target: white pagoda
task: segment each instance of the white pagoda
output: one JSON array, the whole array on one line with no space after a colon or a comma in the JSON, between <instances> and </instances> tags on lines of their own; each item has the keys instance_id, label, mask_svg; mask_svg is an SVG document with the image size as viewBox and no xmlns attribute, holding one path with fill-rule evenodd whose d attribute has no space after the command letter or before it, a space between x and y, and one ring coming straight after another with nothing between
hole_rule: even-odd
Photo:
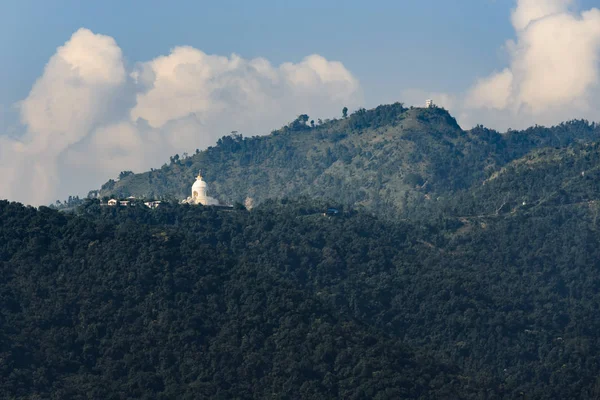
<instances>
[{"instance_id":1,"label":"white pagoda","mask_svg":"<svg viewBox=\"0 0 600 400\"><path fill-rule=\"evenodd\" d=\"M217 200L211 197L207 196L207 185L202 176L200 172L196 178L196 180L192 186L191 191L192 196L181 202L184 203L196 205L200 204L205 205L217 205L219 204Z\"/></svg>"}]
</instances>

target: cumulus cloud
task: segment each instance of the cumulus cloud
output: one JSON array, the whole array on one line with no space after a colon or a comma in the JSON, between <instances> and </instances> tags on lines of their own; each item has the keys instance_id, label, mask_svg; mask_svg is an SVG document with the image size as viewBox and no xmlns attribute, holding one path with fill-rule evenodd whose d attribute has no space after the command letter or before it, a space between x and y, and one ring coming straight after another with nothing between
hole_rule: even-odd
<instances>
[{"instance_id":1,"label":"cumulus cloud","mask_svg":"<svg viewBox=\"0 0 600 400\"><path fill-rule=\"evenodd\" d=\"M510 61L507 67L486 77L478 79L465 93L459 95L450 110L457 115L460 123L467 127L480 123L499 129L514 128L523 128L536 123L549 125L561 122L566 119L583 118L594 120L597 116L594 111L593 105L600 101L600 91L598 85L600 78L600 10L595 8L581 12L573 11L575 1L571 0L518 0L511 16L516 38L507 42L505 48L508 53Z\"/></svg>"},{"instance_id":2,"label":"cumulus cloud","mask_svg":"<svg viewBox=\"0 0 600 400\"><path fill-rule=\"evenodd\" d=\"M43 75L34 85L29 95L21 104L21 120L27 126L30 139L40 145L61 148L80 139L94 123L101 121L114 88L123 84L125 77L121 51L112 38L101 35L96 35L85 29L79 29L64 46L60 47L46 66Z\"/></svg>"},{"instance_id":3,"label":"cumulus cloud","mask_svg":"<svg viewBox=\"0 0 600 400\"><path fill-rule=\"evenodd\" d=\"M249 60L236 55L228 56L210 55L191 47L176 47L169 54L126 68L121 50L113 38L81 28L52 56L28 97L18 104L24 130L18 139L0 136L0 198L8 198L32 204L44 204L71 194L82 194L126 169L143 170L159 166L172 154L187 152L213 144L217 138L233 130L248 134L265 134L303 112L315 117L338 114L343 106L356 107L363 103L359 81L341 63L328 60L318 55L311 55L296 63L285 63L275 67L263 57Z\"/></svg>"},{"instance_id":4,"label":"cumulus cloud","mask_svg":"<svg viewBox=\"0 0 600 400\"><path fill-rule=\"evenodd\" d=\"M64 150L84 138L93 126L103 121L107 116L111 101L116 89L123 84L126 76L121 51L112 38L101 35L97 35L86 29L80 29L72 35L71 39L58 49L46 65L43 74L33 86L28 97L19 104L21 120L26 129L25 133L17 139L4 138L3 149L0 165L3 175L0 185L0 196L27 201L35 204L47 201L59 182L57 159Z\"/></svg>"},{"instance_id":5,"label":"cumulus cloud","mask_svg":"<svg viewBox=\"0 0 600 400\"><path fill-rule=\"evenodd\" d=\"M466 107L473 108L485 107L495 109L505 109L509 104L512 88L513 75L511 69L506 69L501 72L494 74L489 77L478 80L478 81L468 94L465 103Z\"/></svg>"},{"instance_id":6,"label":"cumulus cloud","mask_svg":"<svg viewBox=\"0 0 600 400\"><path fill-rule=\"evenodd\" d=\"M235 54L230 57L209 55L190 47L177 47L168 55L139 65L131 75L140 88L135 106L131 111L131 120L145 119L152 128L161 128L168 122L191 116L203 123L211 124L215 119L232 118L242 121L255 122L252 117L257 116L262 122L271 112L275 115L291 110L301 111L305 109L317 112L322 107L329 108L329 104L341 105L349 101L357 106L359 83L341 63L329 61L318 55L310 55L298 64L286 63L274 68L266 59L245 60Z\"/></svg>"},{"instance_id":7,"label":"cumulus cloud","mask_svg":"<svg viewBox=\"0 0 600 400\"><path fill-rule=\"evenodd\" d=\"M521 31L526 29L531 22L536 21L548 16L566 12L573 3L573 0L519 0L517 6L513 11L511 15L511 22L516 31Z\"/></svg>"}]
</instances>

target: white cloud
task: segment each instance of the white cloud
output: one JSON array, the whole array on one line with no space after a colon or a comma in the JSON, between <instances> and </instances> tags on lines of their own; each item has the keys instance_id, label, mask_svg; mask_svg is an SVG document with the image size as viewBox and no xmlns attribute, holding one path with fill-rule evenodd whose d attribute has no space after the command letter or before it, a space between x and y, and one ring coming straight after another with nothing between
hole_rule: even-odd
<instances>
[{"instance_id":1,"label":"white cloud","mask_svg":"<svg viewBox=\"0 0 600 400\"><path fill-rule=\"evenodd\" d=\"M556 14L530 24L527 29L520 34L518 42L512 51L513 55L512 69L517 80L517 92L515 96L518 103L531 107L534 113L540 113L551 107L565 105L589 95L589 91L596 88L599 76L598 58L600 51L600 10L594 9L578 15Z\"/></svg>"},{"instance_id":2,"label":"white cloud","mask_svg":"<svg viewBox=\"0 0 600 400\"><path fill-rule=\"evenodd\" d=\"M80 29L50 58L42 76L33 86L29 96L19 104L22 122L27 131L16 140L5 139L4 148L9 150L1 153L0 166L3 173L3 178L0 185L0 196L17 199L36 204L50 201L54 189L59 183L57 160L62 152L85 137L93 126L103 121L107 116L115 90L125 82L125 70L123 66L121 50L112 38L101 35L97 35L86 29Z\"/></svg>"},{"instance_id":3,"label":"white cloud","mask_svg":"<svg viewBox=\"0 0 600 400\"><path fill-rule=\"evenodd\" d=\"M275 109L281 112L311 108L313 112L318 112L318 108L311 106L312 101L321 99L323 107L336 102L338 106L350 101L357 106L358 81L338 62L331 62L318 55L311 55L298 64L287 63L275 68L265 59L245 60L236 55L229 57L209 55L190 47L177 47L170 54L139 65L132 75L143 91L137 95L137 104L131 111L131 120L144 119L154 128L160 128L170 121L193 115L201 121L208 121L217 116L227 114L235 118L236 113L253 114L265 117L265 111Z\"/></svg>"},{"instance_id":4,"label":"white cloud","mask_svg":"<svg viewBox=\"0 0 600 400\"><path fill-rule=\"evenodd\" d=\"M545 17L556 14L567 12L574 0L519 0L516 8L512 10L511 21L516 31L521 31L527 28L530 23Z\"/></svg>"},{"instance_id":5,"label":"white cloud","mask_svg":"<svg viewBox=\"0 0 600 400\"><path fill-rule=\"evenodd\" d=\"M138 149L144 149L146 146L137 128L134 124L125 121L114 124L100 127L92 132L89 136L89 140L80 147L73 147L65 156L69 165L77 165L79 168L98 169L105 171L109 170L113 171L115 167L122 170L129 169L136 169L141 167L145 158L143 154L136 157L131 157L131 155L136 153Z\"/></svg>"},{"instance_id":6,"label":"white cloud","mask_svg":"<svg viewBox=\"0 0 600 400\"><path fill-rule=\"evenodd\" d=\"M465 105L470 108L478 108L482 107L496 109L505 109L509 104L512 88L513 75L510 69L506 69L501 72L496 73L487 78L479 80L468 94L465 100Z\"/></svg>"},{"instance_id":7,"label":"white cloud","mask_svg":"<svg viewBox=\"0 0 600 400\"><path fill-rule=\"evenodd\" d=\"M70 194L84 194L125 169L140 171L159 166L173 154L187 152L213 144L217 138L233 130L248 134L265 134L305 112L315 118L339 114L342 106L357 107L363 102L359 82L341 63L329 61L318 55L311 55L299 62L274 66L262 58L247 60L235 54L228 57L206 54L192 47L176 47L168 54L137 65L127 72L121 50L113 38L80 29L51 57L42 75L33 86L29 96L19 104L24 131L18 140L0 136L0 198L8 198L32 204L46 204L57 198L64 198Z\"/></svg>"},{"instance_id":8,"label":"white cloud","mask_svg":"<svg viewBox=\"0 0 600 400\"><path fill-rule=\"evenodd\" d=\"M125 75L121 51L112 38L101 35L97 35L86 29L79 29L64 46L59 47L46 66L43 75L34 85L29 95L21 104L21 119L28 129L30 139L40 146L47 146L61 148L78 140L96 123L101 121L108 106L114 89L124 83Z\"/></svg>"},{"instance_id":9,"label":"white cloud","mask_svg":"<svg viewBox=\"0 0 600 400\"><path fill-rule=\"evenodd\" d=\"M593 106L600 100L600 11L596 8L581 12L573 12L574 0L518 0L510 19L515 29L516 39L507 41L505 48L510 58L508 67L487 77L479 79L464 93L456 96L456 100L450 109L457 117L462 126L471 127L479 122L497 129L524 128L533 124L555 124L567 119L581 118L598 119Z\"/></svg>"}]
</instances>

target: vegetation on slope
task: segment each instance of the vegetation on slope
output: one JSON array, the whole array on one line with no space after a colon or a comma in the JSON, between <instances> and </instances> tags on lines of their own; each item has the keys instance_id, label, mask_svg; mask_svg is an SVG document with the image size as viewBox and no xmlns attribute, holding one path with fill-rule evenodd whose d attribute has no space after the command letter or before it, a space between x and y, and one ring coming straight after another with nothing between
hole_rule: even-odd
<instances>
[{"instance_id":1,"label":"vegetation on slope","mask_svg":"<svg viewBox=\"0 0 600 400\"><path fill-rule=\"evenodd\" d=\"M585 121L574 121L551 128L536 127L523 131L513 131L503 134L481 127L464 132L446 110L438 108L406 108L398 103L380 106L372 110L359 110L345 119L329 121L312 126L306 123L308 117L304 115L271 135L246 138L237 133L221 138L216 145L189 157L173 156L169 165L141 174L123 173L119 181L108 181L98 193L100 197L112 195L121 196L185 198L195 175L201 168L213 196L227 203L243 202L248 196L257 204L267 199L307 195L313 198L333 198L347 205L361 205L384 215L394 215L405 209L411 200L422 201L423 196L440 197L480 184L511 161L524 156L534 149L598 140L600 127Z\"/></svg>"},{"instance_id":2,"label":"vegetation on slope","mask_svg":"<svg viewBox=\"0 0 600 400\"><path fill-rule=\"evenodd\" d=\"M514 214L547 207L568 207L584 206L597 213L600 199L600 143L576 144L561 148L546 148L535 150L523 157L513 161L493 174L481 184L427 204L421 203L421 208L413 207L412 212L413 217L430 215L447 216L494 216Z\"/></svg>"},{"instance_id":3,"label":"vegetation on slope","mask_svg":"<svg viewBox=\"0 0 600 400\"><path fill-rule=\"evenodd\" d=\"M111 209L89 204L80 217L43 208L38 211L14 203L0 202L0 262L3 270L0 285L0 398L186 399L209 398L340 398L357 399L462 397L470 390L459 385L455 369L414 354L401 340L328 304L312 286L336 268L333 249L323 248L310 237L286 230L287 223L303 226L303 216L288 212L280 215L269 209L250 214L241 211L226 213L200 207L175 206L152 211L144 208ZM305 215L329 226L327 236L340 233L337 221L314 215ZM289 244L276 240L277 233L291 234ZM310 259L291 257L295 251L310 253ZM318 265L312 265L322 252L327 255ZM259 249L274 243L268 255ZM357 232L346 235L358 240ZM366 219L365 228L374 225Z\"/></svg>"},{"instance_id":4,"label":"vegetation on slope","mask_svg":"<svg viewBox=\"0 0 600 400\"><path fill-rule=\"evenodd\" d=\"M72 215L0 202L0 262L4 272L0 285L0 331L1 345L0 395L5 397L178 398L463 398L467 399L568 398L600 398L598 351L600 322L600 237L598 228L600 161L599 126L576 120L550 128L537 127L502 134L480 126L464 132L444 109L407 109L398 104L358 111L347 118L311 125L305 115L268 136L245 138L237 134L223 137L216 146L189 157L173 156L169 165L140 175L126 171L102 187L100 196L184 197L198 169L202 169L214 196L233 203L252 197L259 206L248 213L241 206L230 212L165 203L159 209L99 207L98 201L87 201ZM339 218L320 215L333 202L309 199L332 199L347 211Z\"/></svg>"},{"instance_id":5,"label":"vegetation on slope","mask_svg":"<svg viewBox=\"0 0 600 400\"><path fill-rule=\"evenodd\" d=\"M286 398L465 398L597 398L599 391L597 362L600 297L600 238L593 212L588 207L542 207L486 220L478 225L448 217L428 224L388 223L360 212L331 218L320 215L324 205L304 200L297 202L267 202L252 211L218 211L209 207L168 206L153 211L143 207L111 208L90 201L75 215L1 202L0 259L2 268L0 326L3 364L0 373L1 397L118 398L261 398L271 396Z\"/></svg>"}]
</instances>

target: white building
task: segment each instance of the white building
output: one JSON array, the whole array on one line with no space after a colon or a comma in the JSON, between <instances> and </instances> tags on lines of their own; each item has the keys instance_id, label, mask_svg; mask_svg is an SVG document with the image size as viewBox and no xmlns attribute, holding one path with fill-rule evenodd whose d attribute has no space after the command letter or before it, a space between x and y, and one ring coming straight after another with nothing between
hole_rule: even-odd
<instances>
[{"instance_id":1,"label":"white building","mask_svg":"<svg viewBox=\"0 0 600 400\"><path fill-rule=\"evenodd\" d=\"M154 209L159 207L161 203L161 201L148 201L150 202L145 202L144 204L151 209Z\"/></svg>"},{"instance_id":2,"label":"white building","mask_svg":"<svg viewBox=\"0 0 600 400\"><path fill-rule=\"evenodd\" d=\"M118 202L116 199L111 199L109 200L108 200L107 204L110 206L116 206Z\"/></svg>"},{"instance_id":3,"label":"white building","mask_svg":"<svg viewBox=\"0 0 600 400\"><path fill-rule=\"evenodd\" d=\"M192 200L197 204L199 203L205 205L207 202L207 194L206 196L207 188L207 184L203 179L200 173L199 173L192 187Z\"/></svg>"},{"instance_id":4,"label":"white building","mask_svg":"<svg viewBox=\"0 0 600 400\"><path fill-rule=\"evenodd\" d=\"M429 99L427 99L425 103L425 107L427 108L431 108L435 105L434 104L433 100Z\"/></svg>"},{"instance_id":5,"label":"white building","mask_svg":"<svg viewBox=\"0 0 600 400\"><path fill-rule=\"evenodd\" d=\"M207 196L207 184L203 179L201 173L199 173L191 189L191 197L189 197L181 202L196 205L200 204L205 205L217 205L219 204L217 200L211 197Z\"/></svg>"}]
</instances>

